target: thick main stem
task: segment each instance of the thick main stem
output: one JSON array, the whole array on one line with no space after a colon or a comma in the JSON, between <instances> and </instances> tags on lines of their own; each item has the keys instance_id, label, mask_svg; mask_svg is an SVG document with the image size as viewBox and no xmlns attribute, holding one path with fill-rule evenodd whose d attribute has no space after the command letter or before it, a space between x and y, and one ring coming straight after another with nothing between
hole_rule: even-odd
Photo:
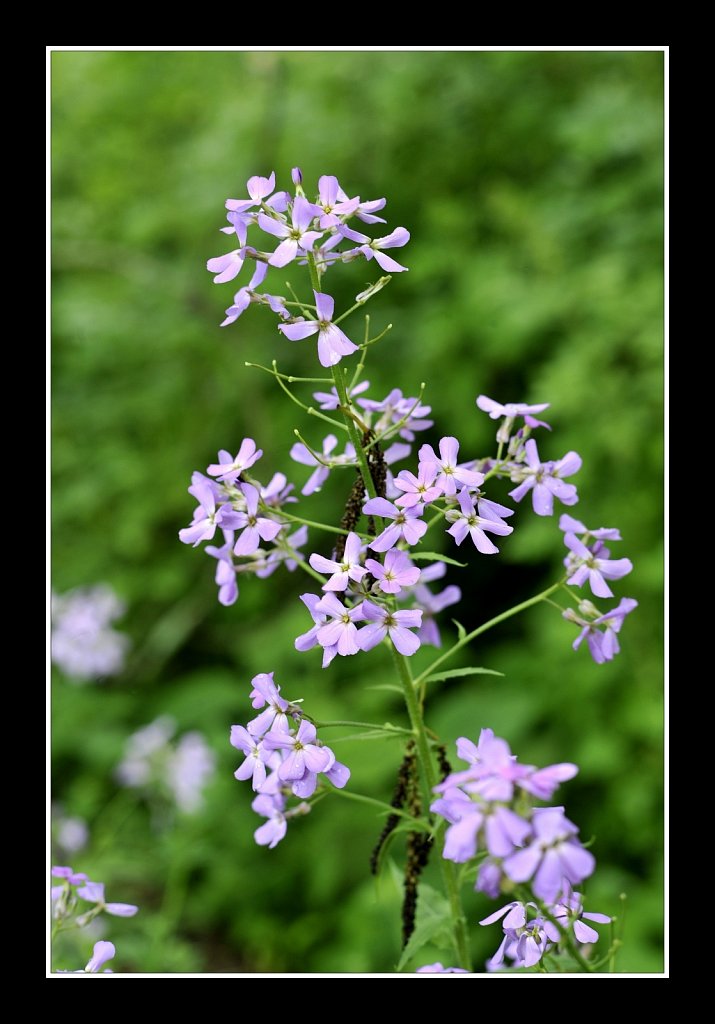
<instances>
[{"instance_id":1,"label":"thick main stem","mask_svg":"<svg viewBox=\"0 0 715 1024\"><path fill-rule=\"evenodd\" d=\"M403 693L414 735L418 757L430 797L438 781L420 706L409 666L405 658L393 647L393 656L403 689ZM471 971L471 958L466 921L462 909L456 868L453 862L441 857L440 861L443 880L450 906L454 929L454 939L460 967Z\"/></svg>"},{"instance_id":2,"label":"thick main stem","mask_svg":"<svg viewBox=\"0 0 715 1024\"><path fill-rule=\"evenodd\" d=\"M393 653L415 739L417 754L428 792L428 799L438 781L431 754L421 708L407 660L392 647ZM442 876L450 907L453 922L455 947L460 966L471 971L471 958L466 921L461 904L458 879L455 864L440 857ZM343 375L337 366L332 366L332 373L342 412L351 441L355 449L358 464L367 495L372 499L378 496L369 468L361 437L349 412L349 400ZM320 277L313 255L309 252L308 259L312 285L315 291L320 291Z\"/></svg>"}]
</instances>

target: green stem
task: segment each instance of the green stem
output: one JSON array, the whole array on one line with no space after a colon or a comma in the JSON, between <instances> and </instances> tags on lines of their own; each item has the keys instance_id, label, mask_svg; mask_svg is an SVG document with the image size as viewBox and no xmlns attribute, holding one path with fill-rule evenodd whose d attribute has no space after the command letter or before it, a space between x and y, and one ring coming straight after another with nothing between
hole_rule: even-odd
<instances>
[{"instance_id":1,"label":"green stem","mask_svg":"<svg viewBox=\"0 0 715 1024\"><path fill-rule=\"evenodd\" d=\"M562 584L560 580L544 591L489 620L456 642L450 649L440 656L418 676L414 683L416 688L444 662L460 649L468 644L478 636L511 617L544 600L561 587Z\"/></svg>"},{"instance_id":2,"label":"green stem","mask_svg":"<svg viewBox=\"0 0 715 1024\"><path fill-rule=\"evenodd\" d=\"M325 722L314 722L315 728L344 727L352 727L367 728L386 732L397 733L408 735L412 735L411 730L407 730L390 724L380 724L358 721L340 720Z\"/></svg>"},{"instance_id":3,"label":"green stem","mask_svg":"<svg viewBox=\"0 0 715 1024\"><path fill-rule=\"evenodd\" d=\"M350 402L348 397L344 378L338 366L332 367L333 377L341 406L345 412L345 421L348 428L348 433L355 450L360 471L368 498L378 497L369 469L366 456L362 444L362 439L359 434L355 423L349 414L349 408Z\"/></svg>"},{"instance_id":4,"label":"green stem","mask_svg":"<svg viewBox=\"0 0 715 1024\"><path fill-rule=\"evenodd\" d=\"M393 656L403 690L404 697L415 738L417 752L430 799L438 780L433 762L428 738L410 669L405 657L392 647ZM456 868L453 862L440 857L443 880L450 906L454 929L454 942L460 966L471 971L471 956L465 916L462 909ZM440 830L435 837L435 846L439 848Z\"/></svg>"},{"instance_id":5,"label":"green stem","mask_svg":"<svg viewBox=\"0 0 715 1024\"><path fill-rule=\"evenodd\" d=\"M367 493L370 498L376 498L377 494L369 469L367 461L362 445L362 439L350 414L350 404L343 375L337 366L332 366L332 374L350 439L355 449L359 467ZM320 276L313 253L309 251L307 261L311 278L311 284L315 291L320 292Z\"/></svg>"},{"instance_id":6,"label":"green stem","mask_svg":"<svg viewBox=\"0 0 715 1024\"><path fill-rule=\"evenodd\" d=\"M334 788L329 791L338 796L377 807L384 812L388 812L418 825L426 831L430 831L429 823L420 818L416 818L402 809L393 807L385 802L345 789L336 789Z\"/></svg>"},{"instance_id":7,"label":"green stem","mask_svg":"<svg viewBox=\"0 0 715 1024\"><path fill-rule=\"evenodd\" d=\"M315 521L308 520L288 513L281 509L278 514L284 519L290 522L293 522L336 534L346 535L351 531ZM371 539L368 534L357 531L352 531L357 533L361 538L367 540Z\"/></svg>"}]
</instances>

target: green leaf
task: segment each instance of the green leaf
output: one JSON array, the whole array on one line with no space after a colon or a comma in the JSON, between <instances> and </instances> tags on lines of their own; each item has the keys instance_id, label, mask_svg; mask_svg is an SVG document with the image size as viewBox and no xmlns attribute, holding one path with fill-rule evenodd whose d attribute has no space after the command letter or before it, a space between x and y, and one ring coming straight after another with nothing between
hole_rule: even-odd
<instances>
[{"instance_id":1,"label":"green leaf","mask_svg":"<svg viewBox=\"0 0 715 1024\"><path fill-rule=\"evenodd\" d=\"M409 552L409 556L412 561L442 562L448 564L463 568L467 567L468 563L461 563L452 558L439 553L431 552L421 552L417 553Z\"/></svg>"},{"instance_id":2,"label":"green leaf","mask_svg":"<svg viewBox=\"0 0 715 1024\"><path fill-rule=\"evenodd\" d=\"M452 934L449 902L439 893L428 885L423 883L419 887L415 929L400 958L396 970L400 972L422 947L429 943L445 949L452 947Z\"/></svg>"},{"instance_id":3,"label":"green leaf","mask_svg":"<svg viewBox=\"0 0 715 1024\"><path fill-rule=\"evenodd\" d=\"M425 680L426 683L433 682L439 682L454 678L462 677L472 675L490 675L503 677L505 673L481 667L471 667L451 670L443 673L438 673L427 676Z\"/></svg>"},{"instance_id":4,"label":"green leaf","mask_svg":"<svg viewBox=\"0 0 715 1024\"><path fill-rule=\"evenodd\" d=\"M398 684L391 684L376 684L365 687L365 689L372 690L396 692L402 696L403 690Z\"/></svg>"},{"instance_id":5,"label":"green leaf","mask_svg":"<svg viewBox=\"0 0 715 1024\"><path fill-rule=\"evenodd\" d=\"M452 620L458 631L458 637L459 641L463 641L467 634L465 627L461 623L454 619Z\"/></svg>"}]
</instances>

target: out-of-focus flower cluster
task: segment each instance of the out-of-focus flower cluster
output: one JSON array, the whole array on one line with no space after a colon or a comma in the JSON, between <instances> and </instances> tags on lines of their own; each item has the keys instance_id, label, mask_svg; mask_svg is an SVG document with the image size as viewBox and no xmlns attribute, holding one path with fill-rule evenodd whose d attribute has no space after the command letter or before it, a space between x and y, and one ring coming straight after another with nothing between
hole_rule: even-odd
<instances>
[{"instance_id":1,"label":"out-of-focus flower cluster","mask_svg":"<svg viewBox=\"0 0 715 1024\"><path fill-rule=\"evenodd\" d=\"M116 778L124 786L142 790L149 795L168 796L182 813L193 814L203 806L204 790L215 771L216 757L201 733L194 731L186 733L173 743L177 723L169 716L163 716L132 734L126 743L124 756L116 770Z\"/></svg>"},{"instance_id":2,"label":"out-of-focus flower cluster","mask_svg":"<svg viewBox=\"0 0 715 1024\"><path fill-rule=\"evenodd\" d=\"M273 673L262 673L253 678L250 697L253 708L260 713L244 725L231 726L230 743L246 756L234 775L241 781L251 779L255 797L252 803L253 811L268 820L254 832L256 843L273 848L285 836L289 819L310 812L310 804L306 802L315 792L322 776L342 790L350 778L350 770L337 760L332 750L318 739L315 725L306 718L299 704L290 702L281 696L280 687L274 682Z\"/></svg>"},{"instance_id":3,"label":"out-of-focus flower cluster","mask_svg":"<svg viewBox=\"0 0 715 1024\"><path fill-rule=\"evenodd\" d=\"M534 802L550 800L560 783L576 776L577 765L563 762L543 768L520 764L504 739L496 737L491 729L482 729L478 744L464 737L457 740L457 754L469 767L452 773L434 789L438 796L431 809L447 821L443 857L458 863L479 862L476 888L494 898L521 885L532 898L513 902L480 922L486 926L503 917L504 940L487 965L489 970L500 968L508 958L514 967L533 967L547 952L564 941L569 928L578 943L594 943L599 935L581 919L605 923L611 919L599 914L584 914L580 896L573 888L594 873L595 856L579 842L577 826L566 817L562 806L536 806Z\"/></svg>"},{"instance_id":4,"label":"out-of-focus flower cluster","mask_svg":"<svg viewBox=\"0 0 715 1024\"><path fill-rule=\"evenodd\" d=\"M109 586L100 584L91 587L75 589L62 595L52 594L52 623L51 656L53 661L69 679L78 683L117 675L122 671L129 646L128 637L112 628L111 624L125 613L125 606Z\"/></svg>"}]
</instances>

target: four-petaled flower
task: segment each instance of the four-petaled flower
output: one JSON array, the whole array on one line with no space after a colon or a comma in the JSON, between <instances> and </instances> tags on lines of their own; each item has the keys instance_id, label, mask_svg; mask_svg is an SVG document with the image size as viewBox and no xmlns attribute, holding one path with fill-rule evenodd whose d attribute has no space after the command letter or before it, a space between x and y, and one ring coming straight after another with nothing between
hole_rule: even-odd
<instances>
[{"instance_id":1,"label":"four-petaled flower","mask_svg":"<svg viewBox=\"0 0 715 1024\"><path fill-rule=\"evenodd\" d=\"M266 216L263 212L258 214L257 223L261 229L283 240L278 246L268 261L274 267L283 267L296 258L299 248L309 252L317 239L321 237L323 231L309 231L309 226L316 214L316 207L301 196L296 196L291 212L291 226L285 220Z\"/></svg>"},{"instance_id":2,"label":"four-petaled flower","mask_svg":"<svg viewBox=\"0 0 715 1024\"><path fill-rule=\"evenodd\" d=\"M470 487L476 487L482 484L484 480L484 475L457 464L460 442L454 437L448 436L442 438L439 443L439 458L430 444L426 444L421 447L419 453L419 464L427 463L436 467L437 473L435 484L442 488L444 495L455 495L457 491L457 483Z\"/></svg>"},{"instance_id":3,"label":"four-petaled flower","mask_svg":"<svg viewBox=\"0 0 715 1024\"><path fill-rule=\"evenodd\" d=\"M359 583L368 570L360 565L360 559L362 544L359 536L351 531L346 538L343 557L340 562L328 559L316 553L310 554L309 563L319 573L331 574L330 578L322 588L326 591L346 591L351 580Z\"/></svg>"},{"instance_id":4,"label":"four-petaled flower","mask_svg":"<svg viewBox=\"0 0 715 1024\"><path fill-rule=\"evenodd\" d=\"M332 619L324 625L319 627L316 635L319 644L325 648L336 648L337 653L342 656L354 655L360 649L357 642L357 629L355 622L364 619L362 602L352 608L348 608L340 602L333 592L327 592L323 598L315 605L314 611L324 613Z\"/></svg>"},{"instance_id":5,"label":"four-petaled flower","mask_svg":"<svg viewBox=\"0 0 715 1024\"><path fill-rule=\"evenodd\" d=\"M230 505L224 504L217 509L214 490L208 481L198 480L192 486L192 490L200 503L196 509L190 526L179 531L179 537L182 543L191 544L195 547L204 540L213 539L217 526L230 530L238 527L241 522L239 514L232 509Z\"/></svg>"},{"instance_id":6,"label":"four-petaled flower","mask_svg":"<svg viewBox=\"0 0 715 1024\"><path fill-rule=\"evenodd\" d=\"M406 552L396 549L391 549L386 553L383 565L374 559L366 559L365 565L377 582L379 589L385 593L392 594L399 594L403 587L415 586L420 578L420 571L410 560Z\"/></svg>"},{"instance_id":7,"label":"four-petaled flower","mask_svg":"<svg viewBox=\"0 0 715 1024\"><path fill-rule=\"evenodd\" d=\"M613 593L605 580L620 579L632 571L632 563L629 558L613 559L598 556L603 548L602 542L598 540L593 550L588 547L571 532L566 532L564 542L575 557L570 566L570 573L567 581L570 585L581 586L588 580L592 593L601 598L613 597Z\"/></svg>"},{"instance_id":8,"label":"four-petaled flower","mask_svg":"<svg viewBox=\"0 0 715 1024\"><path fill-rule=\"evenodd\" d=\"M292 323L279 325L279 330L292 341L302 340L318 332L318 357L322 366L329 367L338 363L344 356L355 352L358 348L332 320L334 309L334 299L327 294L314 291L318 320L303 320Z\"/></svg>"},{"instance_id":9,"label":"four-petaled flower","mask_svg":"<svg viewBox=\"0 0 715 1024\"><path fill-rule=\"evenodd\" d=\"M479 515L467 488L463 487L459 494L459 501L460 511L454 510L447 511L446 517L453 524L447 531L455 540L457 545L461 545L465 538L470 535L477 550L484 554L495 554L500 550L492 543L486 535L486 531L502 536L507 536L513 532L513 528L507 524L500 518L493 519Z\"/></svg>"},{"instance_id":10,"label":"four-petaled flower","mask_svg":"<svg viewBox=\"0 0 715 1024\"><path fill-rule=\"evenodd\" d=\"M513 472L512 479L522 481L509 494L517 502L521 501L529 490L533 490L532 500L534 512L542 516L552 515L554 497L558 498L562 503L568 506L576 504L578 500L576 487L563 481L562 477L569 477L580 470L582 463L581 457L574 451L568 452L560 461L541 463L535 440L531 438L525 442L526 467L520 466Z\"/></svg>"},{"instance_id":11,"label":"four-petaled flower","mask_svg":"<svg viewBox=\"0 0 715 1024\"><path fill-rule=\"evenodd\" d=\"M275 521L258 515L259 492L253 485L245 483L240 486L246 501L246 512L241 511L236 514L237 519L232 527L241 531L234 547L234 554L238 556L249 556L258 550L261 539L267 542L274 540L282 528L282 524Z\"/></svg>"},{"instance_id":12,"label":"four-petaled flower","mask_svg":"<svg viewBox=\"0 0 715 1024\"><path fill-rule=\"evenodd\" d=\"M388 636L398 652L407 656L413 655L420 646L420 639L411 630L418 629L421 624L422 614L421 610L406 610L394 611L374 604L366 599L362 604L362 617L369 622L357 632L357 640L360 650L369 651Z\"/></svg>"},{"instance_id":13,"label":"four-petaled flower","mask_svg":"<svg viewBox=\"0 0 715 1024\"><path fill-rule=\"evenodd\" d=\"M393 520L392 524L386 527L369 546L373 551L384 552L394 547L401 538L409 545L415 545L425 533L428 525L421 518L424 506L404 509L398 507L384 498L377 497L366 502L363 509L366 515L373 515Z\"/></svg>"},{"instance_id":14,"label":"four-petaled flower","mask_svg":"<svg viewBox=\"0 0 715 1024\"><path fill-rule=\"evenodd\" d=\"M407 271L408 269L383 252L384 249L406 246L410 239L410 232L403 227L397 227L389 235L379 238L371 239L366 235L342 225L339 229L340 233L350 240L358 243L358 248L352 251L356 254L360 253L368 260L374 259L383 270L388 273Z\"/></svg>"},{"instance_id":15,"label":"four-petaled flower","mask_svg":"<svg viewBox=\"0 0 715 1024\"><path fill-rule=\"evenodd\" d=\"M226 449L218 452L219 463L207 466L207 473L221 481L228 483L235 481L239 476L258 461L263 454L262 450L256 448L255 442L251 438L247 438L242 441L238 454L234 458Z\"/></svg>"}]
</instances>

